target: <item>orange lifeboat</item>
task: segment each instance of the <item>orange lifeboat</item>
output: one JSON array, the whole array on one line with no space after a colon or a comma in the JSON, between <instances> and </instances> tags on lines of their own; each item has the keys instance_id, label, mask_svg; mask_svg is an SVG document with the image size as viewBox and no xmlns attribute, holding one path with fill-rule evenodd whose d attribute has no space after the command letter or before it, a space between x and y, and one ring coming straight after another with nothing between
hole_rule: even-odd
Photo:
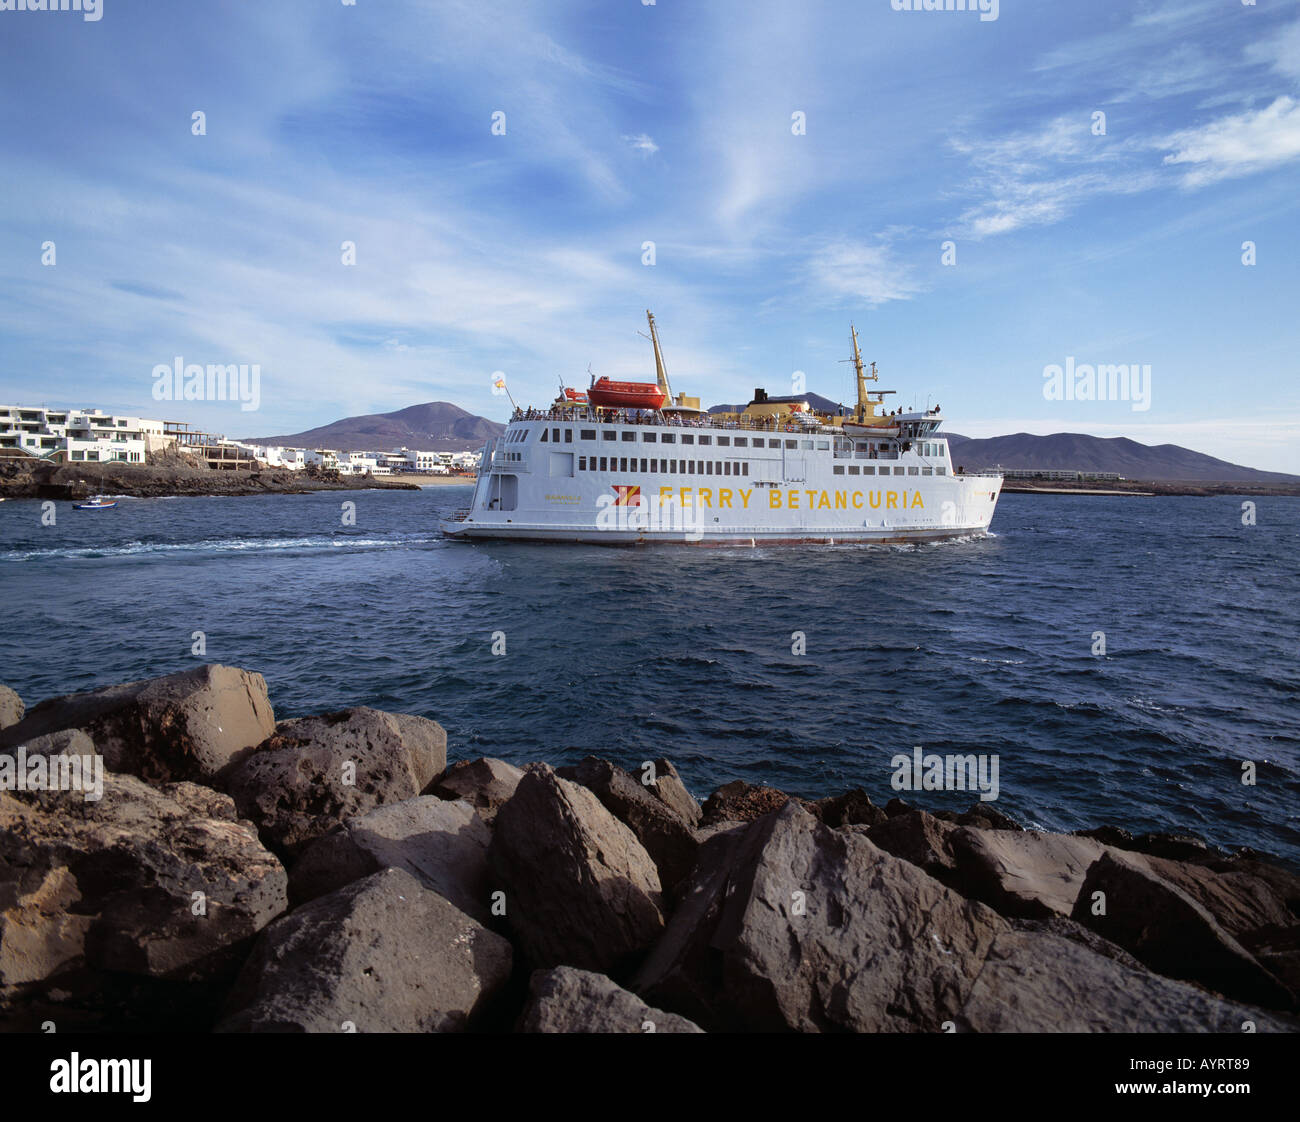
<instances>
[{"instance_id":1,"label":"orange lifeboat","mask_svg":"<svg viewBox=\"0 0 1300 1122\"><path fill-rule=\"evenodd\" d=\"M606 408L661 409L668 401L668 395L658 383L649 383L613 381L606 377L601 377L592 384L587 393L588 400L593 405Z\"/></svg>"}]
</instances>

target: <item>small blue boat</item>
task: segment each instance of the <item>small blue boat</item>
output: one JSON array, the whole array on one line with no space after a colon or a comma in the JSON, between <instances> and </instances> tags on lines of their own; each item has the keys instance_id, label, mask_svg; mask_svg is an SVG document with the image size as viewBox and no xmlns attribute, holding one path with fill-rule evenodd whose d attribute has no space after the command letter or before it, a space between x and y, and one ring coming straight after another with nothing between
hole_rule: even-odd
<instances>
[{"instance_id":1,"label":"small blue boat","mask_svg":"<svg viewBox=\"0 0 1300 1122\"><path fill-rule=\"evenodd\" d=\"M109 499L102 495L95 495L89 501L82 503L74 503L74 509L81 510L102 510L114 507L118 504L115 499Z\"/></svg>"}]
</instances>

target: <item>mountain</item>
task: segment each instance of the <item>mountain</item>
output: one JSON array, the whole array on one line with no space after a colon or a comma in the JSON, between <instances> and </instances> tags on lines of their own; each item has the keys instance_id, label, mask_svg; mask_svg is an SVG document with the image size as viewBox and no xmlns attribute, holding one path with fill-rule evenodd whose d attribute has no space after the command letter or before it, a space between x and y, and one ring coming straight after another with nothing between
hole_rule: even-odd
<instances>
[{"instance_id":1,"label":"mountain","mask_svg":"<svg viewBox=\"0 0 1300 1122\"><path fill-rule=\"evenodd\" d=\"M1063 470L1115 472L1128 479L1146 481L1300 483L1300 476L1257 470L1223 461L1173 444L1150 446L1125 438L1101 438L1075 433L1060 433L1044 436L1021 433L978 440L948 433L953 461L969 471L989 468Z\"/></svg>"},{"instance_id":2,"label":"mountain","mask_svg":"<svg viewBox=\"0 0 1300 1122\"><path fill-rule=\"evenodd\" d=\"M448 402L429 402L389 413L350 417L303 432L285 435L244 438L247 443L300 447L318 447L346 451L378 450L385 451L400 447L428 451L453 451L478 450L487 439L502 434L505 426L470 413Z\"/></svg>"}]
</instances>

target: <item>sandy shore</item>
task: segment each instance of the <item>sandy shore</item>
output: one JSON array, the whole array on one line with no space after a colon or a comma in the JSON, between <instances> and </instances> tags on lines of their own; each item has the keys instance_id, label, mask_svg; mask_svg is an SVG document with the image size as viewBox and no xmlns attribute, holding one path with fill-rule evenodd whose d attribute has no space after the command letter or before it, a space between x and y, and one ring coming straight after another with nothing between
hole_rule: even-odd
<instances>
[{"instance_id":1,"label":"sandy shore","mask_svg":"<svg viewBox=\"0 0 1300 1122\"><path fill-rule=\"evenodd\" d=\"M402 474L394 473L393 475L377 477L383 481L415 485L421 487L472 486L476 479L472 476L445 476L414 474Z\"/></svg>"}]
</instances>

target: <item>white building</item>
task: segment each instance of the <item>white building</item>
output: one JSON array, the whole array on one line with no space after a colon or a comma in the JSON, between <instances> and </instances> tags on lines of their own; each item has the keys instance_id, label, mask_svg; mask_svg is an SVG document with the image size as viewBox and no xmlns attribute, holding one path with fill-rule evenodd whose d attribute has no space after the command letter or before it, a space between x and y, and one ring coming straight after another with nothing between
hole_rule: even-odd
<instances>
[{"instance_id":1,"label":"white building","mask_svg":"<svg viewBox=\"0 0 1300 1122\"><path fill-rule=\"evenodd\" d=\"M339 469L339 454L336 450L326 449L305 449L304 454L305 465L315 466L323 470L335 471Z\"/></svg>"},{"instance_id":2,"label":"white building","mask_svg":"<svg viewBox=\"0 0 1300 1122\"><path fill-rule=\"evenodd\" d=\"M300 470L306 467L306 450L272 445L256 445L234 440L227 440L223 443L243 449L270 468L286 468L290 470Z\"/></svg>"},{"instance_id":3,"label":"white building","mask_svg":"<svg viewBox=\"0 0 1300 1122\"><path fill-rule=\"evenodd\" d=\"M116 462L143 463L148 452L161 450L173 441L164 434L164 421L108 414L99 409L49 409L42 407L0 406L0 448L20 449L32 455L46 458L59 455L74 462Z\"/></svg>"},{"instance_id":4,"label":"white building","mask_svg":"<svg viewBox=\"0 0 1300 1122\"><path fill-rule=\"evenodd\" d=\"M386 466L380 467L374 453L358 451L346 452L337 453L338 472L343 475L391 474L391 470Z\"/></svg>"}]
</instances>

